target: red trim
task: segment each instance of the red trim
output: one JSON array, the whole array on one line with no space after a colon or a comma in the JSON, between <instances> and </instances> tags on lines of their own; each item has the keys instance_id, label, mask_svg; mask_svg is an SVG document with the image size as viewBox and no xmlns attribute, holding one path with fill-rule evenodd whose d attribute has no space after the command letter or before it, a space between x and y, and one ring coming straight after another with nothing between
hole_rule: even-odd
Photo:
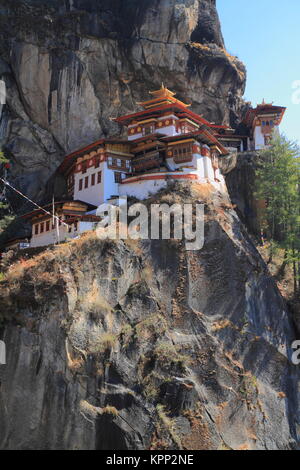
<instances>
[{"instance_id":1,"label":"red trim","mask_svg":"<svg viewBox=\"0 0 300 470\"><path fill-rule=\"evenodd\" d=\"M167 137L163 137L162 140L168 142L179 140L182 140L199 136L200 137L202 136L200 135L205 135L208 140L209 140L211 144L213 144L217 145L220 149L223 155L228 155L228 150L216 139L214 135L213 135L207 130L202 128L194 132L189 133L187 134L183 134L175 136Z\"/></svg>"},{"instance_id":2,"label":"red trim","mask_svg":"<svg viewBox=\"0 0 300 470\"><path fill-rule=\"evenodd\" d=\"M145 136L135 139L130 140L129 143L137 143L149 140L153 141L166 136L167 134L158 133L154 133L154 134L145 135Z\"/></svg>"},{"instance_id":3,"label":"red trim","mask_svg":"<svg viewBox=\"0 0 300 470\"><path fill-rule=\"evenodd\" d=\"M196 120L201 124L204 124L212 128L221 128L225 129L229 126L221 126L213 124L208 121L179 103L171 103L166 105L152 108L139 112L119 117L114 119L117 122L126 125L125 121L129 122L135 118L147 115L147 114L151 113L151 114L171 108L176 109L176 108L182 111Z\"/></svg>"}]
</instances>

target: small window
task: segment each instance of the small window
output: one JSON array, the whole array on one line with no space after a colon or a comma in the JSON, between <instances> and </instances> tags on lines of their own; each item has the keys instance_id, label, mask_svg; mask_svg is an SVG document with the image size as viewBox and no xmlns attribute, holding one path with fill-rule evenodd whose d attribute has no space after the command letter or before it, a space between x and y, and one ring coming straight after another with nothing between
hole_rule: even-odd
<instances>
[{"instance_id":1,"label":"small window","mask_svg":"<svg viewBox=\"0 0 300 470\"><path fill-rule=\"evenodd\" d=\"M91 177L91 185L94 186L95 184L95 174L92 174Z\"/></svg>"},{"instance_id":2,"label":"small window","mask_svg":"<svg viewBox=\"0 0 300 470\"><path fill-rule=\"evenodd\" d=\"M79 182L79 191L81 191L83 187L83 179L80 179Z\"/></svg>"},{"instance_id":3,"label":"small window","mask_svg":"<svg viewBox=\"0 0 300 470\"><path fill-rule=\"evenodd\" d=\"M112 165L113 164L113 160L112 157L108 157L108 165Z\"/></svg>"},{"instance_id":4,"label":"small window","mask_svg":"<svg viewBox=\"0 0 300 470\"><path fill-rule=\"evenodd\" d=\"M75 222L74 225L74 230L77 231L78 227L78 222Z\"/></svg>"},{"instance_id":5,"label":"small window","mask_svg":"<svg viewBox=\"0 0 300 470\"><path fill-rule=\"evenodd\" d=\"M46 224L46 231L49 231L50 229L50 221L47 221Z\"/></svg>"},{"instance_id":6,"label":"small window","mask_svg":"<svg viewBox=\"0 0 300 470\"><path fill-rule=\"evenodd\" d=\"M99 168L100 164L100 160L98 156L95 160L95 168Z\"/></svg>"},{"instance_id":7,"label":"small window","mask_svg":"<svg viewBox=\"0 0 300 470\"><path fill-rule=\"evenodd\" d=\"M41 223L40 226L40 233L43 233L44 231L44 223Z\"/></svg>"},{"instance_id":8,"label":"small window","mask_svg":"<svg viewBox=\"0 0 300 470\"><path fill-rule=\"evenodd\" d=\"M264 121L262 121L262 125L265 126L266 124L266 122Z\"/></svg>"},{"instance_id":9,"label":"small window","mask_svg":"<svg viewBox=\"0 0 300 470\"><path fill-rule=\"evenodd\" d=\"M121 173L117 172L115 172L114 175L115 179L115 183L120 183L122 178Z\"/></svg>"},{"instance_id":10,"label":"small window","mask_svg":"<svg viewBox=\"0 0 300 470\"><path fill-rule=\"evenodd\" d=\"M100 170L97 175L97 182L98 184L101 183L101 176L102 172Z\"/></svg>"},{"instance_id":11,"label":"small window","mask_svg":"<svg viewBox=\"0 0 300 470\"><path fill-rule=\"evenodd\" d=\"M37 223L35 226L35 232L34 230L35 235L38 235L39 231L39 226Z\"/></svg>"},{"instance_id":12,"label":"small window","mask_svg":"<svg viewBox=\"0 0 300 470\"><path fill-rule=\"evenodd\" d=\"M84 185L85 189L88 188L88 184L89 178L87 175L85 178L85 184Z\"/></svg>"},{"instance_id":13,"label":"small window","mask_svg":"<svg viewBox=\"0 0 300 470\"><path fill-rule=\"evenodd\" d=\"M143 135L149 135L154 133L155 129L153 125L147 125L149 126L145 126L143 129Z\"/></svg>"}]
</instances>

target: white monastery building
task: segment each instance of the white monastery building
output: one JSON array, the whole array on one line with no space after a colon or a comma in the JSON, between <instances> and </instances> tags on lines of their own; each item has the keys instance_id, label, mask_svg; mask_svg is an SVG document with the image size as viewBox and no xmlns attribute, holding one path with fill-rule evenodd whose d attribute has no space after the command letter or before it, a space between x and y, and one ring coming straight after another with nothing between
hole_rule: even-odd
<instances>
[{"instance_id":1,"label":"white monastery building","mask_svg":"<svg viewBox=\"0 0 300 470\"><path fill-rule=\"evenodd\" d=\"M67 155L57 171L66 178L68 190L68 200L55 204L55 214L60 218L59 227L51 219L51 215L46 215L41 209L22 216L31 221L32 229L31 247L43 246L73 238L83 232L92 229L99 219L94 215L96 207L112 198L120 196L130 196L143 200L166 186L170 180L186 180L204 183L209 182L222 188L225 183L219 168L219 160L233 152L241 152L249 150L259 150L268 145L273 132L277 132L286 108L264 103L248 110L242 124L245 130L244 135L239 135L235 130L225 126L212 124L199 115L190 110L190 106L176 99L174 93L163 86L158 90L151 93L151 99L138 104L142 107L141 111L116 118L116 122L127 129L127 138L109 138L99 140L86 147ZM47 210L51 213L51 204Z\"/></svg>"}]
</instances>

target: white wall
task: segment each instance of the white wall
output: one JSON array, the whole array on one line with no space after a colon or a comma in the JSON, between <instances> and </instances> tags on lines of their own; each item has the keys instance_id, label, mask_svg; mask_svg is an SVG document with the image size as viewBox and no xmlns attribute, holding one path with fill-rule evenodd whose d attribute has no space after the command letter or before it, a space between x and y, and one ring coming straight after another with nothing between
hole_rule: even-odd
<instances>
[{"instance_id":1,"label":"white wall","mask_svg":"<svg viewBox=\"0 0 300 470\"><path fill-rule=\"evenodd\" d=\"M106 162L101 162L98 168L92 167L87 169L86 173L75 173L74 196L74 200L80 200L92 204L96 206L100 205L104 199L104 175L106 167L107 167ZM89 184L88 188L84 189L84 181L86 176L90 177L89 178ZM95 172L95 185L91 187L91 175ZM97 183L98 171L102 171L101 179L101 183ZM79 180L83 178L83 189L79 192Z\"/></svg>"},{"instance_id":2,"label":"white wall","mask_svg":"<svg viewBox=\"0 0 300 470\"><path fill-rule=\"evenodd\" d=\"M169 136L173 136L178 135L181 133L176 131L176 122L179 119L174 115L167 115L169 116L164 116L160 118L158 118L158 122L163 121L170 120L174 120L175 122L175 124L174 124L167 126L161 127L157 127L156 132L168 135Z\"/></svg>"},{"instance_id":3,"label":"white wall","mask_svg":"<svg viewBox=\"0 0 300 470\"><path fill-rule=\"evenodd\" d=\"M85 232L93 230L97 222L79 221L76 232L75 229L74 224L71 225L71 232L69 232L69 228L64 225L59 227L59 238L57 237L57 233L56 229L36 235L33 233L30 243L31 248L50 245L63 242L69 238L74 238L79 235Z\"/></svg>"},{"instance_id":4,"label":"white wall","mask_svg":"<svg viewBox=\"0 0 300 470\"><path fill-rule=\"evenodd\" d=\"M128 140L135 140L140 138L144 136L143 135L142 133L133 134L132 136L129 132L128 134Z\"/></svg>"},{"instance_id":5,"label":"white wall","mask_svg":"<svg viewBox=\"0 0 300 470\"><path fill-rule=\"evenodd\" d=\"M254 133L255 149L259 150L265 147L264 139L264 135L263 135L261 130L261 126L255 126Z\"/></svg>"},{"instance_id":6,"label":"white wall","mask_svg":"<svg viewBox=\"0 0 300 470\"><path fill-rule=\"evenodd\" d=\"M49 231L36 235L34 233L34 227L33 229L33 233L32 237L30 241L30 247L32 248L34 247L45 246L57 243L57 241L60 242L65 241L68 228L63 225L59 227L59 238L58 240L56 228Z\"/></svg>"},{"instance_id":7,"label":"white wall","mask_svg":"<svg viewBox=\"0 0 300 470\"><path fill-rule=\"evenodd\" d=\"M171 125L169 126L161 127L156 129L156 132L159 133L165 134L169 136L173 136L178 135L180 134L176 131L176 127L175 125Z\"/></svg>"},{"instance_id":8,"label":"white wall","mask_svg":"<svg viewBox=\"0 0 300 470\"><path fill-rule=\"evenodd\" d=\"M255 149L258 150L262 149L266 147L264 139L264 135L262 132L261 126L256 126L254 132ZM278 134L279 134L279 126L274 126L273 131L273 133Z\"/></svg>"},{"instance_id":9,"label":"white wall","mask_svg":"<svg viewBox=\"0 0 300 470\"><path fill-rule=\"evenodd\" d=\"M120 196L131 196L141 200L146 199L151 194L155 194L161 189L167 187L167 181L160 179L158 180L145 180L137 181L129 184L121 184L119 189L120 193Z\"/></svg>"},{"instance_id":10,"label":"white wall","mask_svg":"<svg viewBox=\"0 0 300 470\"><path fill-rule=\"evenodd\" d=\"M106 162L105 164L103 174L102 174L104 186L103 193L103 198L101 202L102 203L107 201L111 196L115 195L119 195L119 184L115 182L114 178L115 178L114 174L114 170L108 168Z\"/></svg>"}]
</instances>

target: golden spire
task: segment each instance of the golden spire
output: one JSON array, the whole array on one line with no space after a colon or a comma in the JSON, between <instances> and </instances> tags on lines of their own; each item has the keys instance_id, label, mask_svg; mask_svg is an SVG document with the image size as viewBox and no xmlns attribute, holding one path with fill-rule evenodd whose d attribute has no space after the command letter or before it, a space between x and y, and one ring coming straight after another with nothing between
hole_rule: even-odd
<instances>
[{"instance_id":1,"label":"golden spire","mask_svg":"<svg viewBox=\"0 0 300 470\"><path fill-rule=\"evenodd\" d=\"M142 102L140 102L136 103L142 106L146 109L170 103L177 103L185 107L191 106L180 101L173 97L177 94L165 87L163 81L160 90L150 91L148 92L154 97L150 100L149 100Z\"/></svg>"}]
</instances>

